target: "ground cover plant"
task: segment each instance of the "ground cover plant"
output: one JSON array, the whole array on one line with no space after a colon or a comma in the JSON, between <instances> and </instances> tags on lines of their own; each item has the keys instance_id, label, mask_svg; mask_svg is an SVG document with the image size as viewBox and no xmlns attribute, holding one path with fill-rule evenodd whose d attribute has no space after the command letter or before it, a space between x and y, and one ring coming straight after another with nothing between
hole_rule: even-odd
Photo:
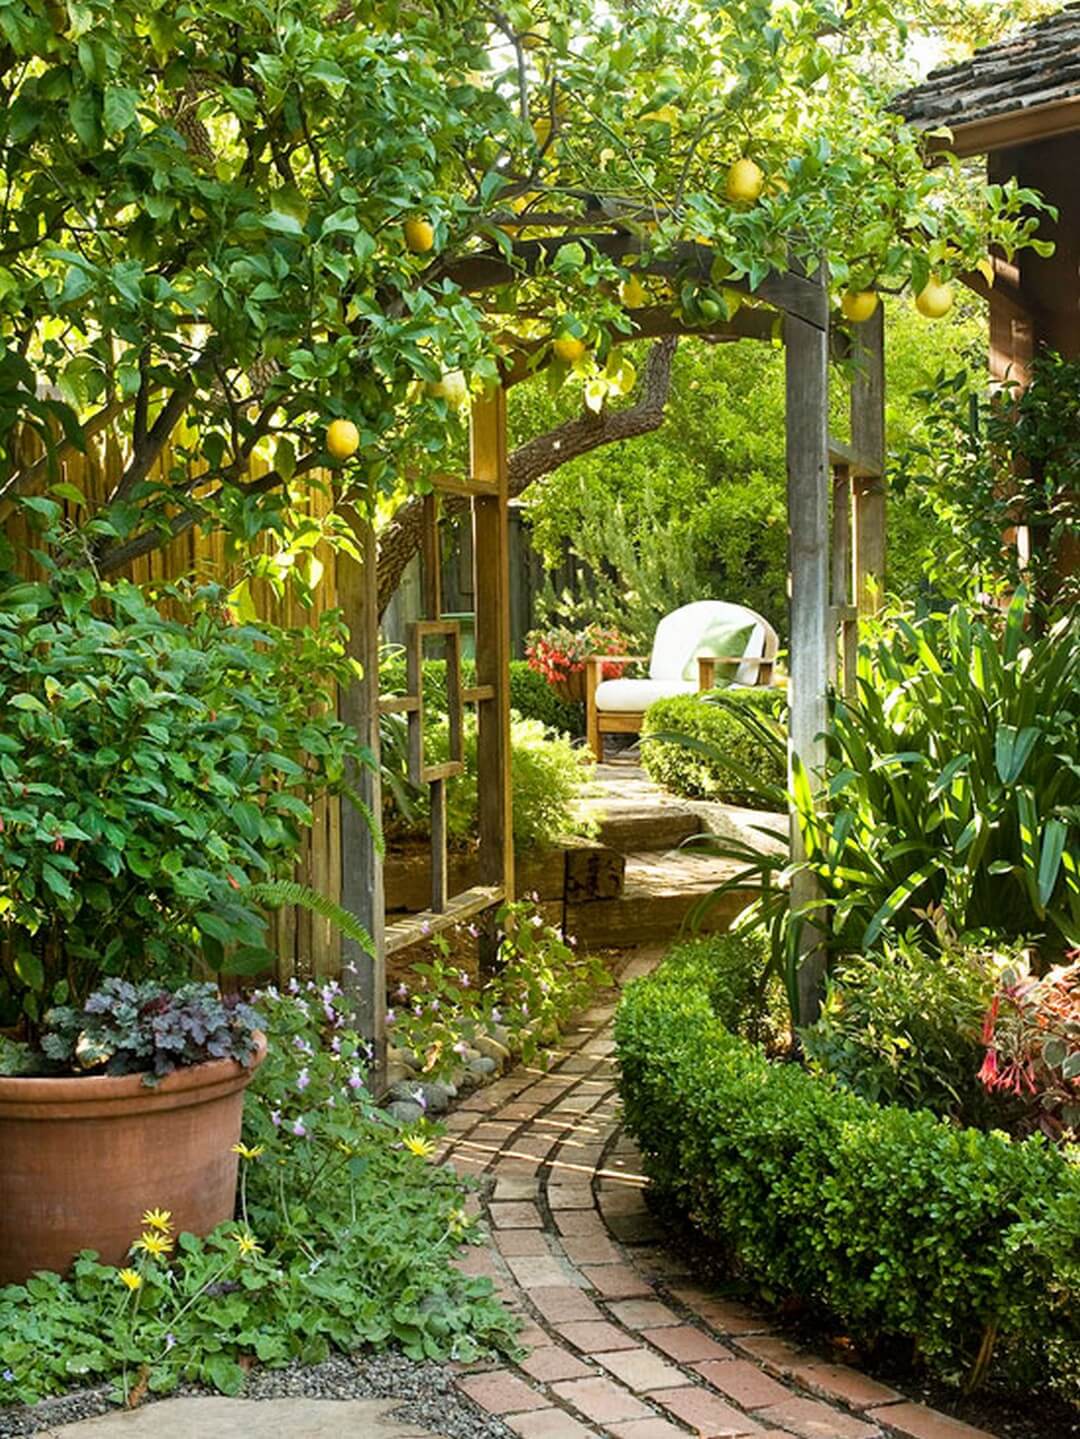
<instances>
[{"instance_id":1,"label":"ground cover plant","mask_svg":"<svg viewBox=\"0 0 1080 1439\"><path fill-rule=\"evenodd\" d=\"M729 687L715 694L679 696L657 701L646 710L641 745L642 765L652 779L675 794L753 807L763 804L763 796L785 783L785 758L782 746L782 724L785 711L785 696L779 689ZM738 710L748 709L778 723L765 740L744 722Z\"/></svg>"},{"instance_id":2,"label":"ground cover plant","mask_svg":"<svg viewBox=\"0 0 1080 1439\"><path fill-rule=\"evenodd\" d=\"M1080 1207L1080 1170L1040 1138L1018 1142L998 1133L963 1128L926 1112L873 1102L823 1081L796 1064L771 1062L761 1048L727 1029L712 999L717 967L703 952L677 951L654 974L627 987L617 1018L616 1033L628 1127L640 1142L647 1170L658 1191L685 1212L769 1302L791 1298L834 1317L863 1348L897 1350L951 1384L972 1384L991 1378L1028 1392L1050 1386L1075 1399L1080 1368L1080 1273L1074 1242Z\"/></svg>"},{"instance_id":3,"label":"ground cover plant","mask_svg":"<svg viewBox=\"0 0 1080 1439\"><path fill-rule=\"evenodd\" d=\"M492 1297L490 1281L461 1276L450 1264L462 1244L481 1242L479 1226L465 1214L466 1182L426 1161L435 1144L426 1125L403 1130L375 1108L364 1086L367 1048L346 1021L347 1006L338 985L332 982L264 991L253 1000L270 1040L269 1053L246 1095L237 1218L204 1239L175 1232L169 1213L149 1210L125 1266L101 1266L90 1253L78 1258L69 1277L43 1273L0 1291L0 1405L33 1401L78 1385L111 1380L117 1403L170 1392L180 1381L200 1383L230 1395L241 1391L249 1364L319 1363L330 1351L393 1343L415 1358L462 1358L514 1347L514 1322Z\"/></svg>"},{"instance_id":4,"label":"ground cover plant","mask_svg":"<svg viewBox=\"0 0 1080 1439\"><path fill-rule=\"evenodd\" d=\"M575 939L544 919L531 900L502 906L495 914L495 957L489 972L474 983L455 960L459 940L476 942L480 932L476 925L466 926L464 935L437 935L430 940L431 957L417 962L391 993L391 1007L387 1016L388 1034L397 1052L416 1056L416 1071L421 1077L437 1079L460 1073L477 1040L494 1038L505 1058L519 1057L527 1063L538 1063L557 1040L560 1027L611 980L600 958L578 948Z\"/></svg>"}]
</instances>

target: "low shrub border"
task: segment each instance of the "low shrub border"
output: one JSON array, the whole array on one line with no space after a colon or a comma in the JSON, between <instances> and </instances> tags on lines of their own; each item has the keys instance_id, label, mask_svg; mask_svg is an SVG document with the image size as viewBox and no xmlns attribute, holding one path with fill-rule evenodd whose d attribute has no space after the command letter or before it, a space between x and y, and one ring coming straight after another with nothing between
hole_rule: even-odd
<instances>
[{"instance_id":1,"label":"low shrub border","mask_svg":"<svg viewBox=\"0 0 1080 1439\"><path fill-rule=\"evenodd\" d=\"M678 795L754 807L761 801L739 777L737 772L697 748L653 736L670 733L706 742L765 785L784 785L785 771L776 751L759 741L728 707L715 704L703 695L682 695L656 701L646 712L641 744L642 766L656 783ZM773 688L731 688L721 691L726 701L736 699L750 710L775 719L783 719L786 713L784 691Z\"/></svg>"},{"instance_id":2,"label":"low shrub border","mask_svg":"<svg viewBox=\"0 0 1080 1439\"><path fill-rule=\"evenodd\" d=\"M706 1236L721 1243L768 1301L795 1295L840 1320L855 1339L868 1344L907 1342L926 1368L952 1384L994 1377L1080 1398L1080 1168L1039 1138L1017 1143L998 1133L959 1128L928 1113L874 1104L811 1076L795 1064L770 1062L758 1047L726 1030L709 1003L715 963L693 949L675 953L654 974L629 985L617 1014L616 1035L627 1127L639 1142L656 1190L680 1207Z\"/></svg>"}]
</instances>

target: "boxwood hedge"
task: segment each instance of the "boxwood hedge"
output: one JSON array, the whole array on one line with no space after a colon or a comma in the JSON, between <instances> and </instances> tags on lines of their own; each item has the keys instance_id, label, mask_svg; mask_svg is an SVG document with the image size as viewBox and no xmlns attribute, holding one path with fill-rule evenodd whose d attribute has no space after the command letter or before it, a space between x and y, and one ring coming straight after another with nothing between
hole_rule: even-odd
<instances>
[{"instance_id":1,"label":"boxwood hedge","mask_svg":"<svg viewBox=\"0 0 1080 1439\"><path fill-rule=\"evenodd\" d=\"M875 1104L810 1075L796 1063L771 1062L759 1047L725 1029L710 1000L716 956L693 948L678 951L653 974L628 986L618 1013L616 1032L628 1129L640 1143L651 1178L772 1302L794 1295L832 1316L863 1343L908 1344L932 1372L955 1384L982 1370L1013 1383L1054 1388L1080 1398L1080 1168L1039 1138L1016 1143L1002 1134L957 1127L928 1113Z\"/></svg>"},{"instance_id":2,"label":"boxwood hedge","mask_svg":"<svg viewBox=\"0 0 1080 1439\"><path fill-rule=\"evenodd\" d=\"M706 695L685 695L659 700L647 710L643 724L641 751L643 767L654 781L675 794L753 807L756 797L733 770L697 749L666 739L645 737L668 732L704 741L767 785L785 784L784 756L778 749L767 747L743 725L729 707L711 703ZM736 700L755 711L774 718L785 719L785 699L783 690L767 687L741 688L731 687L720 691L726 700Z\"/></svg>"}]
</instances>

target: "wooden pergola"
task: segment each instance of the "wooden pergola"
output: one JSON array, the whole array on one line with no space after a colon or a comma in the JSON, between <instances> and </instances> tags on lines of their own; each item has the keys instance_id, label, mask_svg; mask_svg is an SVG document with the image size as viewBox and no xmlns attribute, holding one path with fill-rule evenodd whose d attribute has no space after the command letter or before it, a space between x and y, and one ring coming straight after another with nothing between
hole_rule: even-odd
<instances>
[{"instance_id":1,"label":"wooden pergola","mask_svg":"<svg viewBox=\"0 0 1080 1439\"><path fill-rule=\"evenodd\" d=\"M378 845L360 815L347 806L342 809L342 902L364 922L374 940L375 962L369 965L350 940L343 943L343 980L380 1068L385 1056L385 969L387 954L490 910L514 894L509 725L509 612L506 390L532 373L523 362L507 366L501 384L472 406L470 474L439 483L471 498L474 529L477 685L471 690L460 686L458 625L441 617L437 563L426 564L425 617L409 627L409 696L381 699L378 689L378 609L375 530L357 518L358 559L339 560L339 600L352 635L351 652L364 676L341 699L342 716L355 725L378 757L380 712L397 711L409 715L412 777L432 786L432 895L429 911L387 928ZM880 307L853 340L856 375L851 394L851 443L839 444L827 433L831 316L825 279L791 272L767 276L753 292L746 283L724 282L751 300L728 321L707 327L709 340L775 339L778 313L786 358L786 423L790 606L790 755L797 754L811 775L824 765L828 689L853 686L858 617L879 604L885 557L883 313ZM450 764L431 769L424 766L421 666L425 641L433 637L446 644L451 736L460 732L461 705L474 702L478 711L480 886L457 896L447 894L443 785L461 762L452 737ZM464 290L482 292L550 262L560 246L584 241L616 261L633 258L640 275L708 277L715 253L704 245L684 243L669 260L639 260L640 244L633 235L618 231L517 241L511 262L495 251L456 260L447 271ZM800 990L804 1014L815 1012L825 957L815 932L804 929ZM633 312L640 325L629 339L687 330L651 312ZM357 786L376 815L382 806L377 766L356 776ZM815 897L813 876L801 875L791 899L798 906ZM432 497L425 514L426 548L435 555L436 503ZM793 854L799 855L800 835L792 816Z\"/></svg>"}]
</instances>

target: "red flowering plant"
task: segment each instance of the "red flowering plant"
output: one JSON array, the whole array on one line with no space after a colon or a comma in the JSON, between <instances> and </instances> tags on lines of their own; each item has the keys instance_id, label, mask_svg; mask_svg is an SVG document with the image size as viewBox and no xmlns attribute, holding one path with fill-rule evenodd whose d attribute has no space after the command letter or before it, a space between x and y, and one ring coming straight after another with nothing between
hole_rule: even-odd
<instances>
[{"instance_id":1,"label":"red flowering plant","mask_svg":"<svg viewBox=\"0 0 1080 1439\"><path fill-rule=\"evenodd\" d=\"M1058 966L1041 978L1032 975L1026 960L1004 970L984 1023L982 1039L987 1048L979 1079L988 1091L1025 1104L1024 1129L1039 1129L1055 1142L1080 1138L1080 952L1072 952L1068 965Z\"/></svg>"},{"instance_id":2,"label":"red flowering plant","mask_svg":"<svg viewBox=\"0 0 1080 1439\"><path fill-rule=\"evenodd\" d=\"M584 672L587 658L596 655L618 655L627 653L628 641L616 628L593 623L580 630L561 627L534 631L527 637L526 656L529 666L554 686L564 685ZM603 665L603 679L616 678L621 674L623 665L615 663Z\"/></svg>"}]
</instances>

